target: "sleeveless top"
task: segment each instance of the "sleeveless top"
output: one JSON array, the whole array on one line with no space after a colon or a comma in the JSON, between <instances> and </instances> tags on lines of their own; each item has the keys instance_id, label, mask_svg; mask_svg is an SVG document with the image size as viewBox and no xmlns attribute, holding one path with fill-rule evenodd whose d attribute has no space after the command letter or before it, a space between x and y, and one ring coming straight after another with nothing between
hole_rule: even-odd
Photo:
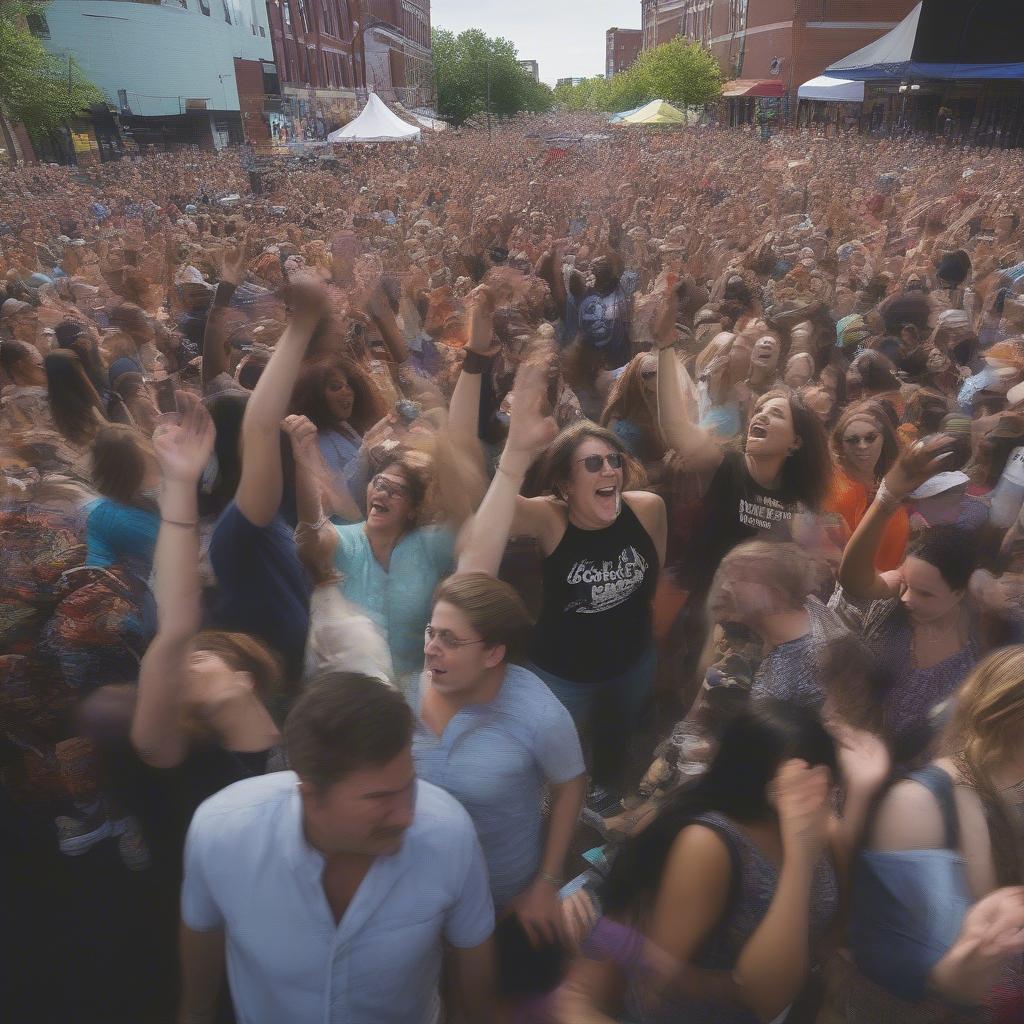
<instances>
[{"instance_id":1,"label":"sleeveless top","mask_svg":"<svg viewBox=\"0 0 1024 1024\"><path fill-rule=\"evenodd\" d=\"M532 661L546 672L577 682L600 682L627 671L638 662L651 642L651 609L659 568L658 554L651 537L624 499L619 516L612 525L600 530L582 530L570 522L558 546L543 562L543 605L534 633Z\"/></svg>"},{"instance_id":2,"label":"sleeveless top","mask_svg":"<svg viewBox=\"0 0 1024 1024\"><path fill-rule=\"evenodd\" d=\"M729 901L725 912L693 960L694 967L715 971L733 971L743 948L762 922L774 897L779 881L779 871L735 822L719 812L707 812L695 816L692 822L712 829L727 846L733 864ZM682 998L655 1006L645 1005L642 990L634 985L627 990L627 1019L643 1024L760 1024L757 1015L745 1008L706 1000ZM810 890L809 948L813 959L815 946L832 922L839 910L839 890L836 872L828 854L823 854L815 868Z\"/></svg>"}]
</instances>

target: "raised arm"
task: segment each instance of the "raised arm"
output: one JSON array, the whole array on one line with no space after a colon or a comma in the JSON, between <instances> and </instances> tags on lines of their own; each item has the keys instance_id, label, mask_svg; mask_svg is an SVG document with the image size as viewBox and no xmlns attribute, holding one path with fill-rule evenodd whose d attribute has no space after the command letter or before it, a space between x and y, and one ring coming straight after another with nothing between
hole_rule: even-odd
<instances>
[{"instance_id":1,"label":"raised arm","mask_svg":"<svg viewBox=\"0 0 1024 1024\"><path fill-rule=\"evenodd\" d=\"M310 283L290 284L288 290L289 322L247 404L242 425L242 471L236 497L237 508L249 522L260 527L268 525L276 515L281 502L283 482L280 449L280 424L286 413L302 360L315 329L327 312L326 296L322 289Z\"/></svg>"},{"instance_id":2,"label":"raised arm","mask_svg":"<svg viewBox=\"0 0 1024 1024\"><path fill-rule=\"evenodd\" d=\"M200 623L200 590L197 486L212 451L215 431L209 414L195 396L179 393L180 424L160 427L152 440L163 478L160 502L161 521L154 557L155 592L159 628L141 663L136 704L131 729L131 741L142 760L156 767L167 768L181 763L187 752L187 740L182 727L182 709L188 660Z\"/></svg>"},{"instance_id":3,"label":"raised arm","mask_svg":"<svg viewBox=\"0 0 1024 1024\"><path fill-rule=\"evenodd\" d=\"M518 496L526 473L538 454L545 449L557 432L557 426L551 416L544 416L542 410L546 390L547 368L544 362L529 360L519 368L513 393L513 405L508 439L494 478L477 512L467 524L460 539L458 572L478 571L497 576L508 538L515 522L520 533L540 538L553 527L557 512L546 499L526 499Z\"/></svg>"},{"instance_id":4,"label":"raised arm","mask_svg":"<svg viewBox=\"0 0 1024 1024\"><path fill-rule=\"evenodd\" d=\"M382 287L378 286L372 294L368 304L367 311L373 319L383 339L390 356L395 363L400 365L409 359L409 350L387 297Z\"/></svg>"},{"instance_id":5,"label":"raised arm","mask_svg":"<svg viewBox=\"0 0 1024 1024\"><path fill-rule=\"evenodd\" d=\"M764 1021L773 1021L793 1002L808 977L810 951L809 928L811 904L811 885L817 863L823 851L828 819L828 771L822 767L810 768L802 761L787 761L777 775L779 820L782 835L783 859L776 890L765 916L740 953L734 974L739 983L742 1001Z\"/></svg>"},{"instance_id":6,"label":"raised arm","mask_svg":"<svg viewBox=\"0 0 1024 1024\"><path fill-rule=\"evenodd\" d=\"M897 462L886 476L871 505L853 533L844 552L838 578L843 589L855 600L885 599L899 596L899 580L878 574L875 568L875 558L887 525L893 513L910 493L932 476L940 472L953 454L949 449L951 438L942 435L915 443Z\"/></svg>"},{"instance_id":7,"label":"raised arm","mask_svg":"<svg viewBox=\"0 0 1024 1024\"><path fill-rule=\"evenodd\" d=\"M466 356L453 393L449 409L449 429L454 437L470 440L475 445L478 439L479 413L482 385L482 374L489 366L498 348L492 345L493 327L494 295L486 285L480 285L467 298L467 308L469 312L469 333L466 346Z\"/></svg>"},{"instance_id":8,"label":"raised arm","mask_svg":"<svg viewBox=\"0 0 1024 1024\"><path fill-rule=\"evenodd\" d=\"M652 326L652 332L658 351L657 395L658 403L658 422L666 445L687 462L688 469L699 471L715 468L722 460L722 450L711 434L692 422L687 414L686 401L679 375L678 363L674 347L676 336L676 316L678 301L673 275L668 275L661 308Z\"/></svg>"},{"instance_id":9,"label":"raised arm","mask_svg":"<svg viewBox=\"0 0 1024 1024\"><path fill-rule=\"evenodd\" d=\"M284 419L282 426L290 440L295 463L296 508L298 521L295 537L300 559L314 580L318 582L329 575L338 541L337 532L324 514L322 481L328 474L317 441L316 426L304 416L290 415ZM352 502L354 514L349 518L357 522L362 516Z\"/></svg>"},{"instance_id":10,"label":"raised arm","mask_svg":"<svg viewBox=\"0 0 1024 1024\"><path fill-rule=\"evenodd\" d=\"M210 310L203 337L202 368L202 385L205 390L216 376L228 370L229 352L224 323L231 299L244 278L250 233L248 232L236 247L228 247L223 251L220 277L213 304Z\"/></svg>"}]
</instances>

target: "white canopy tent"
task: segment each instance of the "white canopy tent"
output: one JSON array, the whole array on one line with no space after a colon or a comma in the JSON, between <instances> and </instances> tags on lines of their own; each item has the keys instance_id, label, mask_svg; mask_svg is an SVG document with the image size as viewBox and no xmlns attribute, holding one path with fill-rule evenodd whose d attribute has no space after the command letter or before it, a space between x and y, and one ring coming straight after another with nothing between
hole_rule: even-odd
<instances>
[{"instance_id":1,"label":"white canopy tent","mask_svg":"<svg viewBox=\"0 0 1024 1024\"><path fill-rule=\"evenodd\" d=\"M355 119L329 135L327 141L331 143L405 141L420 138L421 129L405 122L387 107L377 94L371 92L365 107Z\"/></svg>"},{"instance_id":2,"label":"white canopy tent","mask_svg":"<svg viewBox=\"0 0 1024 1024\"><path fill-rule=\"evenodd\" d=\"M799 86L798 93L799 99L833 102L863 102L865 86L863 81L854 81L822 75L812 79Z\"/></svg>"}]
</instances>

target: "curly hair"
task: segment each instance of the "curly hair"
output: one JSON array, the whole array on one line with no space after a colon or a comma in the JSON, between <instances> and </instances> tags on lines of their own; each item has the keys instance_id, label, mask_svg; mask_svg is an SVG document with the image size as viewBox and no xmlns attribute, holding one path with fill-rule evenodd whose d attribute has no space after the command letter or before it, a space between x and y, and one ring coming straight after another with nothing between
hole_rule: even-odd
<instances>
[{"instance_id":1,"label":"curly hair","mask_svg":"<svg viewBox=\"0 0 1024 1024\"><path fill-rule=\"evenodd\" d=\"M350 419L351 424L360 434L364 433L386 414L386 406L370 376L352 360L341 357L319 359L303 365L293 391L291 409L293 413L308 417L319 430L332 429L338 425L328 407L325 393L330 373L339 373L345 376L354 394L353 410Z\"/></svg>"}]
</instances>

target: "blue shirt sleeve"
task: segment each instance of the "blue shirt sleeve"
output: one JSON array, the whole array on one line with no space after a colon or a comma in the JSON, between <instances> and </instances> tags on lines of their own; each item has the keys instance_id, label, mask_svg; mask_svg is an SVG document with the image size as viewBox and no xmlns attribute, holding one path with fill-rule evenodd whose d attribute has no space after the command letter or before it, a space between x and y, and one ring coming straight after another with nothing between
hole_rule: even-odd
<instances>
[{"instance_id":1,"label":"blue shirt sleeve","mask_svg":"<svg viewBox=\"0 0 1024 1024\"><path fill-rule=\"evenodd\" d=\"M535 755L547 780L553 784L558 785L579 777L585 772L585 764L577 730L569 711L552 695L540 720L535 737Z\"/></svg>"},{"instance_id":2,"label":"blue shirt sleeve","mask_svg":"<svg viewBox=\"0 0 1024 1024\"><path fill-rule=\"evenodd\" d=\"M474 829L467 814L464 827L453 831L451 864L455 870L459 891L455 902L449 909L444 925L444 937L453 947L465 949L475 948L487 940L494 931L494 909L485 859Z\"/></svg>"},{"instance_id":3,"label":"blue shirt sleeve","mask_svg":"<svg viewBox=\"0 0 1024 1024\"><path fill-rule=\"evenodd\" d=\"M104 568L129 558L139 563L147 574L151 568L159 526L159 518L156 513L123 505L108 499L100 499L89 506L86 527L86 538L87 550L86 565Z\"/></svg>"}]
</instances>

